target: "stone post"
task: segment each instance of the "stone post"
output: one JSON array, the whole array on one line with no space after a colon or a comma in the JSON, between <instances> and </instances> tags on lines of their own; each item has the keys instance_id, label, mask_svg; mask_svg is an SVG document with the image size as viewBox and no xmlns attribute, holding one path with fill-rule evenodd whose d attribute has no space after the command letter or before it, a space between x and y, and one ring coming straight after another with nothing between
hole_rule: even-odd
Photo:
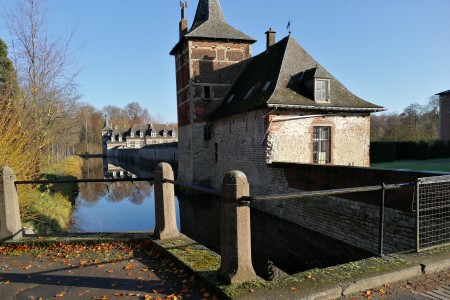
<instances>
[{"instance_id":1,"label":"stone post","mask_svg":"<svg viewBox=\"0 0 450 300\"><path fill-rule=\"evenodd\" d=\"M250 208L248 201L242 201L242 197L249 196L249 185L245 174L239 171L231 171L225 175L222 187L221 212L220 227L221 261L221 265L219 271L219 275L232 284L253 280L257 278L252 265L251 245Z\"/></svg>"},{"instance_id":2,"label":"stone post","mask_svg":"<svg viewBox=\"0 0 450 300\"><path fill-rule=\"evenodd\" d=\"M12 238L14 240L22 238L22 228L20 216L19 205L18 197L16 188L14 182L16 178L11 168L4 166L0 171L0 239L1 241Z\"/></svg>"},{"instance_id":3,"label":"stone post","mask_svg":"<svg viewBox=\"0 0 450 300\"><path fill-rule=\"evenodd\" d=\"M179 236L178 228L176 222L175 196L174 189L174 184L165 182L163 180L174 180L174 176L172 168L169 163L159 163L156 167L154 172L155 186L154 188L155 192L155 228L154 233L156 237L162 240L172 238Z\"/></svg>"}]
</instances>

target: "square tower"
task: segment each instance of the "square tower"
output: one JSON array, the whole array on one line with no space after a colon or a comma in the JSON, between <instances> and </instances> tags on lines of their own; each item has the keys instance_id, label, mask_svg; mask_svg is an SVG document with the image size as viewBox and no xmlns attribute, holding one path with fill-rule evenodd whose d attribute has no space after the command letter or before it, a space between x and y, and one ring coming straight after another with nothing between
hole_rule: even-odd
<instances>
[{"instance_id":1,"label":"square tower","mask_svg":"<svg viewBox=\"0 0 450 300\"><path fill-rule=\"evenodd\" d=\"M180 40L169 54L175 56L176 70L177 104L179 135L179 166L178 175L181 181L208 184L200 175L194 179L193 171L194 167L203 165L207 168L211 156L192 155L209 146L207 136L208 127L205 122L205 117L211 112L218 107L233 83L242 70L246 62L251 56L251 45L256 41L247 35L229 25L225 20L219 0L199 0L193 26L188 30L188 24L185 18L185 11L187 4L181 2Z\"/></svg>"}]
</instances>

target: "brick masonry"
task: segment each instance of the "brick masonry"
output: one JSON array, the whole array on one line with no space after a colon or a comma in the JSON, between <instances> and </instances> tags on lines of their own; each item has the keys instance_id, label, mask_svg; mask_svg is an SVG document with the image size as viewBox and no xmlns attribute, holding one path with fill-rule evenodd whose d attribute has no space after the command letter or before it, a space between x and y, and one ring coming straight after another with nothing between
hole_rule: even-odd
<instances>
[{"instance_id":1,"label":"brick masonry","mask_svg":"<svg viewBox=\"0 0 450 300\"><path fill-rule=\"evenodd\" d=\"M450 94L440 95L440 139L444 141L450 141Z\"/></svg>"}]
</instances>

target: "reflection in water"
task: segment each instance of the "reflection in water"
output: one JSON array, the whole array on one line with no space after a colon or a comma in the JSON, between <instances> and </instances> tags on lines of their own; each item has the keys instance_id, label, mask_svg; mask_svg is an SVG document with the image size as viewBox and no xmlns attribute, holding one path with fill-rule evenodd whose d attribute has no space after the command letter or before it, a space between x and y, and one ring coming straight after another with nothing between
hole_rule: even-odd
<instances>
[{"instance_id":1,"label":"reflection in water","mask_svg":"<svg viewBox=\"0 0 450 300\"><path fill-rule=\"evenodd\" d=\"M154 208L154 190L152 185L147 182L128 182L100 183L79 183L79 195L77 199L73 215L73 223L70 230L72 232L108 232L131 231L144 231L153 230L155 225ZM90 179L137 178L139 174L134 174L122 168L112 164L107 161L100 158L93 158L84 160L83 178ZM178 202L176 198L177 215L178 213Z\"/></svg>"}]
</instances>

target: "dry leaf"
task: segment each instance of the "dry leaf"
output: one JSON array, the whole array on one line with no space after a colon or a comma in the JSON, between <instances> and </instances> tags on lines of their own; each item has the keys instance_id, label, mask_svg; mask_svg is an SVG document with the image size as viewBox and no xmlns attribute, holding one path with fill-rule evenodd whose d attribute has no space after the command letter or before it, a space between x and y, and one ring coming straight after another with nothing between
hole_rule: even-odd
<instances>
[{"instance_id":1,"label":"dry leaf","mask_svg":"<svg viewBox=\"0 0 450 300\"><path fill-rule=\"evenodd\" d=\"M290 287L290 290L293 291L297 291L297 288L293 287Z\"/></svg>"},{"instance_id":2,"label":"dry leaf","mask_svg":"<svg viewBox=\"0 0 450 300\"><path fill-rule=\"evenodd\" d=\"M379 292L381 294L386 294L386 291L384 289L380 289Z\"/></svg>"},{"instance_id":3,"label":"dry leaf","mask_svg":"<svg viewBox=\"0 0 450 300\"><path fill-rule=\"evenodd\" d=\"M54 296L55 297L64 297L65 296L65 292L63 292L61 293Z\"/></svg>"}]
</instances>

